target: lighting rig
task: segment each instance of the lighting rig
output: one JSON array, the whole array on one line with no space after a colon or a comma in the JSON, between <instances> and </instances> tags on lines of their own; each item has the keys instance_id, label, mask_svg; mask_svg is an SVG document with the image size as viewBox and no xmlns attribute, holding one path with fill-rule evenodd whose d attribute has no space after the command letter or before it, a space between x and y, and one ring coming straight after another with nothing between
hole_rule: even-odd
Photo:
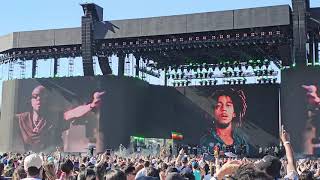
<instances>
[{"instance_id":1,"label":"lighting rig","mask_svg":"<svg viewBox=\"0 0 320 180\"><path fill-rule=\"evenodd\" d=\"M255 84L280 83L280 74L281 70L274 61L267 60L251 60L247 62L237 62L239 61L231 62L227 61L216 64L194 64L175 66L176 67L170 66L166 74L168 86L173 86L177 87L182 86L201 86L224 85L232 85L251 84Z\"/></svg>"}]
</instances>

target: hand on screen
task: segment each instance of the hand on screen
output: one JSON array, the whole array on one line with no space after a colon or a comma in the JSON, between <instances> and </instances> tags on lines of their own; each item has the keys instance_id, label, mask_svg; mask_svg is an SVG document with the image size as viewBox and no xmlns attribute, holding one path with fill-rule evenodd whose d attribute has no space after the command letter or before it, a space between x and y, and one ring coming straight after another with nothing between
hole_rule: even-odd
<instances>
[{"instance_id":1,"label":"hand on screen","mask_svg":"<svg viewBox=\"0 0 320 180\"><path fill-rule=\"evenodd\" d=\"M307 95L306 93L308 100L308 102L313 105L319 105L320 103L320 99L317 94L317 87L313 85L308 85L310 86L304 85L302 85L302 89L303 88L307 91Z\"/></svg>"},{"instance_id":2,"label":"hand on screen","mask_svg":"<svg viewBox=\"0 0 320 180\"><path fill-rule=\"evenodd\" d=\"M91 107L94 108L99 108L101 104L101 102L102 96L107 92L103 91L101 92L95 92L93 95L93 99L91 103Z\"/></svg>"}]
</instances>

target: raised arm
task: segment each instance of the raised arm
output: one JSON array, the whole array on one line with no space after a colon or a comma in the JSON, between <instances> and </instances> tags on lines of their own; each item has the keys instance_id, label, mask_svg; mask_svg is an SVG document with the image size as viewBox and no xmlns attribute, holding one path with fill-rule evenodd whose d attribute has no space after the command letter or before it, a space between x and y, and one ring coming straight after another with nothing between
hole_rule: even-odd
<instances>
[{"instance_id":1,"label":"raised arm","mask_svg":"<svg viewBox=\"0 0 320 180\"><path fill-rule=\"evenodd\" d=\"M89 104L83 105L78 106L73 109L69 110L64 113L64 119L68 121L69 120L76 118L78 118L82 117L92 110L96 108L99 108L101 104L101 97L106 93L104 92L95 92L93 96L93 100Z\"/></svg>"},{"instance_id":2,"label":"raised arm","mask_svg":"<svg viewBox=\"0 0 320 180\"><path fill-rule=\"evenodd\" d=\"M296 171L296 166L295 162L294 155L292 147L290 143L290 137L289 133L287 133L284 129L282 125L281 136L281 140L285 149L285 151L287 159L287 172Z\"/></svg>"}]
</instances>

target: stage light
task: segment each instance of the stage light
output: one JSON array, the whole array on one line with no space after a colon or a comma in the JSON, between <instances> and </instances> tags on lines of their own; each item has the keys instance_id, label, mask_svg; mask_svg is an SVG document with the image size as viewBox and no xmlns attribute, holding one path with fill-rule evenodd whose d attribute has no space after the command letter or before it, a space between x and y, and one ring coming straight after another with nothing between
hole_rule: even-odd
<instances>
[{"instance_id":1,"label":"stage light","mask_svg":"<svg viewBox=\"0 0 320 180\"><path fill-rule=\"evenodd\" d=\"M276 83L277 79L278 78L273 78L273 83Z\"/></svg>"},{"instance_id":2,"label":"stage light","mask_svg":"<svg viewBox=\"0 0 320 180\"><path fill-rule=\"evenodd\" d=\"M200 83L200 86L203 86L203 81L198 82Z\"/></svg>"},{"instance_id":3,"label":"stage light","mask_svg":"<svg viewBox=\"0 0 320 180\"><path fill-rule=\"evenodd\" d=\"M172 83L174 87L176 86L176 82L174 82Z\"/></svg>"},{"instance_id":4,"label":"stage light","mask_svg":"<svg viewBox=\"0 0 320 180\"><path fill-rule=\"evenodd\" d=\"M269 69L269 74L270 76L274 74L272 73L276 72L272 69L270 71Z\"/></svg>"},{"instance_id":5,"label":"stage light","mask_svg":"<svg viewBox=\"0 0 320 180\"><path fill-rule=\"evenodd\" d=\"M268 79L266 78L264 78L262 79L263 83L267 83Z\"/></svg>"}]
</instances>

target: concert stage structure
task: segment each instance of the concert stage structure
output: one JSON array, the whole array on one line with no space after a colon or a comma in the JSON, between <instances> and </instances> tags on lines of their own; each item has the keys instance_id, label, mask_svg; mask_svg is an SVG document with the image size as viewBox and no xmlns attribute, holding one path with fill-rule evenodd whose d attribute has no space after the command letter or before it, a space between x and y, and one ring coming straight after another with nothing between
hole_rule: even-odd
<instances>
[{"instance_id":1,"label":"concert stage structure","mask_svg":"<svg viewBox=\"0 0 320 180\"><path fill-rule=\"evenodd\" d=\"M190 59L197 63L217 63L226 59L244 62L250 59L268 59L274 61L283 66L288 66L294 64L305 65L307 61L312 64L319 62L318 49L320 34L320 8L311 8L308 0L292 0L292 7L286 5L214 12L147 18L125 20L103 21L103 8L91 3L82 4L84 14L81 18L81 27L21 32L14 32L0 37L0 63L32 60L32 78L36 75L37 59L54 59L54 77L57 73L57 66L59 58L82 57L84 76L93 76L93 56L97 57L103 74L112 74L108 61L111 55L115 55L119 57L118 76L124 75L125 58L128 54L132 54L136 57L136 61L145 60L152 60L157 62L157 68L166 70L170 66L188 64ZM137 62L136 73L141 69Z\"/></svg>"},{"instance_id":2,"label":"concert stage structure","mask_svg":"<svg viewBox=\"0 0 320 180\"><path fill-rule=\"evenodd\" d=\"M57 145L63 145L66 151L74 152L83 149L90 143L95 143L100 150L106 147L116 148L121 144L128 145L130 136L142 135L146 137L167 139L172 132L178 132L184 135L186 143L197 144L207 130L215 127L216 118L211 111L218 99L213 99L216 93L226 92L232 95L220 95L236 98L234 102L238 112L233 113L231 121L241 124L243 115L247 112L245 121L239 129L240 137L238 146L248 142L254 153L258 146L265 146L277 144L282 115L291 129L296 131L293 144L297 147L306 142L298 137L303 129L304 124L298 124L306 113L298 110L304 110L305 91L301 85L317 84L318 80L309 81L308 77L319 77L316 70L309 76L305 76L305 71L281 72L282 68L295 65L299 67L310 65L320 65L319 52L320 28L320 8L311 8L308 0L292 0L292 6L284 5L235 10L125 20L103 21L103 8L93 3L82 4L84 14L81 18L81 27L21 32L16 32L0 37L0 64L9 63L9 73L14 64L32 61L32 78L3 82L3 89L0 128L4 135L0 141L1 150L5 151L33 149L49 151ZM53 77L58 77L59 60L64 58L82 60L84 77L64 78L36 78L39 60L54 59ZM158 77L160 76L144 66L148 63L150 68L160 70L164 76L164 86L156 86L125 75L126 57L134 55L135 76L139 77L139 72ZM93 60L97 58L103 75L115 74L112 70L109 62L114 56L118 57L118 76L95 76ZM36 128L30 114L39 111L40 105L48 111ZM106 92L101 103L101 108L91 106L96 93ZM246 78L255 77L254 82L248 85ZM280 93L280 84L288 89ZM43 144L32 141L38 137ZM276 65L277 70L268 68ZM78 108L85 109L79 114Z\"/></svg>"}]
</instances>

